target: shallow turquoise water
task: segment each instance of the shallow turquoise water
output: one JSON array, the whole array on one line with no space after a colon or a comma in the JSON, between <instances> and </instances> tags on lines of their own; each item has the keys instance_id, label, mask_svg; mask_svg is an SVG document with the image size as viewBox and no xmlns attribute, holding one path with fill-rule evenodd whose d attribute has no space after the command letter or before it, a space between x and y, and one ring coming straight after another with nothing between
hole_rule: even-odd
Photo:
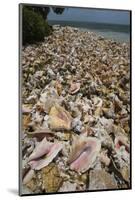
<instances>
[{"instance_id":1,"label":"shallow turquoise water","mask_svg":"<svg viewBox=\"0 0 135 200\"><path fill-rule=\"evenodd\" d=\"M95 32L99 35L100 35L108 39L112 39L119 42L127 42L125 43L130 42L130 33L120 32L117 31L117 32L109 30L108 31L104 30L96 29L83 29L85 30Z\"/></svg>"}]
</instances>

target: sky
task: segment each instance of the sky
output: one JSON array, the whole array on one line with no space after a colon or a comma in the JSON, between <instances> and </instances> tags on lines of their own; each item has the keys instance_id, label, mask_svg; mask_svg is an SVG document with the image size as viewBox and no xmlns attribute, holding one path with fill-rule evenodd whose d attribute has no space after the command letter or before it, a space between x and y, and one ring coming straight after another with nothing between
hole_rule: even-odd
<instances>
[{"instance_id":1,"label":"sky","mask_svg":"<svg viewBox=\"0 0 135 200\"><path fill-rule=\"evenodd\" d=\"M128 11L122 11L108 10L92 9L74 8L65 8L64 13L60 15L56 14L52 11L48 14L48 20L57 20L78 21L92 22L103 23L120 24L129 25L130 23L130 12Z\"/></svg>"}]
</instances>

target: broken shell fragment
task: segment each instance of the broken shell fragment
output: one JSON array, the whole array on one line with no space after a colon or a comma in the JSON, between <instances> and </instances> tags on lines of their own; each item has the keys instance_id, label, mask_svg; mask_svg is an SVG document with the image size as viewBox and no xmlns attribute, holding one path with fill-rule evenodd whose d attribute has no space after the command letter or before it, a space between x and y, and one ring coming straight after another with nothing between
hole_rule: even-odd
<instances>
[{"instance_id":1,"label":"broken shell fragment","mask_svg":"<svg viewBox=\"0 0 135 200\"><path fill-rule=\"evenodd\" d=\"M61 185L63 181L63 179L60 175L60 173L58 167L53 163L49 164L46 168L45 166L41 171L42 182L42 186L43 190L45 190L47 192L57 192Z\"/></svg>"},{"instance_id":2,"label":"broken shell fragment","mask_svg":"<svg viewBox=\"0 0 135 200\"><path fill-rule=\"evenodd\" d=\"M102 109L103 100L102 99L98 97L94 97L93 101L95 106L95 112L94 113L96 117L100 116Z\"/></svg>"},{"instance_id":3,"label":"broken shell fragment","mask_svg":"<svg viewBox=\"0 0 135 200\"><path fill-rule=\"evenodd\" d=\"M50 90L51 91L47 91L49 90L48 88L46 92L45 90L45 92L41 94L38 104L43 106L44 109L46 113L49 113L50 110L53 105L58 102L59 96L57 93L56 89L52 87Z\"/></svg>"},{"instance_id":4,"label":"broken shell fragment","mask_svg":"<svg viewBox=\"0 0 135 200\"><path fill-rule=\"evenodd\" d=\"M69 91L70 94L74 94L77 93L80 89L81 84L79 83L71 83Z\"/></svg>"},{"instance_id":5,"label":"broken shell fragment","mask_svg":"<svg viewBox=\"0 0 135 200\"><path fill-rule=\"evenodd\" d=\"M101 124L102 124L104 128L107 132L109 134L113 131L113 127L114 121L113 119L106 119L105 117L101 117L103 118L99 118L101 119L99 120Z\"/></svg>"},{"instance_id":6,"label":"broken shell fragment","mask_svg":"<svg viewBox=\"0 0 135 200\"><path fill-rule=\"evenodd\" d=\"M73 119L72 123L72 127L74 131L74 132L81 133L82 125L82 123L78 117L77 117Z\"/></svg>"},{"instance_id":7,"label":"broken shell fragment","mask_svg":"<svg viewBox=\"0 0 135 200\"><path fill-rule=\"evenodd\" d=\"M25 114L29 114L30 113L32 109L27 106L23 105L22 108L22 113Z\"/></svg>"},{"instance_id":8,"label":"broken shell fragment","mask_svg":"<svg viewBox=\"0 0 135 200\"><path fill-rule=\"evenodd\" d=\"M122 136L118 136L115 138L115 142L114 140L116 150L118 150L122 145L125 146L126 151L129 152L130 150L130 148L128 142L128 138L124 136L120 135Z\"/></svg>"},{"instance_id":9,"label":"broken shell fragment","mask_svg":"<svg viewBox=\"0 0 135 200\"><path fill-rule=\"evenodd\" d=\"M24 115L22 119L22 122L23 126L25 129L28 128L29 125L31 121L31 117L29 113L28 115Z\"/></svg>"},{"instance_id":10,"label":"broken shell fragment","mask_svg":"<svg viewBox=\"0 0 135 200\"><path fill-rule=\"evenodd\" d=\"M70 169L78 172L82 172L82 173L86 171L93 166L93 162L94 163L96 159L99 154L101 146L101 144L99 140L93 137L86 137L82 136L76 141L75 142L72 147L72 151L70 156L68 162L70 165Z\"/></svg>"},{"instance_id":11,"label":"broken shell fragment","mask_svg":"<svg viewBox=\"0 0 135 200\"><path fill-rule=\"evenodd\" d=\"M116 189L117 187L116 181L115 181L114 177L110 175L110 174L103 170L92 170L91 172L90 170L89 178L90 182L89 180L89 190L96 190L101 189L99 190L108 189Z\"/></svg>"},{"instance_id":12,"label":"broken shell fragment","mask_svg":"<svg viewBox=\"0 0 135 200\"><path fill-rule=\"evenodd\" d=\"M111 161L109 157L108 156L106 151L102 151L104 152L101 152L100 157L101 162L104 163L105 166L109 166Z\"/></svg>"},{"instance_id":13,"label":"broken shell fragment","mask_svg":"<svg viewBox=\"0 0 135 200\"><path fill-rule=\"evenodd\" d=\"M45 128L43 129L39 129L33 132L29 132L26 134L29 134L27 135L31 137L35 137L41 140L45 137L52 136L56 135L55 134L54 132L49 129Z\"/></svg>"},{"instance_id":14,"label":"broken shell fragment","mask_svg":"<svg viewBox=\"0 0 135 200\"><path fill-rule=\"evenodd\" d=\"M57 91L58 95L61 95L62 91L62 86L60 82L58 81L56 81L55 87Z\"/></svg>"},{"instance_id":15,"label":"broken shell fragment","mask_svg":"<svg viewBox=\"0 0 135 200\"><path fill-rule=\"evenodd\" d=\"M30 169L27 173L23 179L23 184L26 184L34 177L35 173L33 169Z\"/></svg>"},{"instance_id":16,"label":"broken shell fragment","mask_svg":"<svg viewBox=\"0 0 135 200\"><path fill-rule=\"evenodd\" d=\"M70 115L63 107L56 105L52 107L49 114L49 124L51 129L54 130L58 130L56 131L63 130L70 130L71 128L71 119L72 119Z\"/></svg>"},{"instance_id":17,"label":"broken shell fragment","mask_svg":"<svg viewBox=\"0 0 135 200\"><path fill-rule=\"evenodd\" d=\"M122 176L125 181L129 182L130 178L129 179L130 175L130 172L129 167L124 166L120 171Z\"/></svg>"},{"instance_id":18,"label":"broken shell fragment","mask_svg":"<svg viewBox=\"0 0 135 200\"><path fill-rule=\"evenodd\" d=\"M61 187L60 186L59 192L67 192L76 191L77 183L72 183L68 181L66 181L66 183L65 181Z\"/></svg>"},{"instance_id":19,"label":"broken shell fragment","mask_svg":"<svg viewBox=\"0 0 135 200\"><path fill-rule=\"evenodd\" d=\"M114 104L115 110L116 112L122 109L123 105L122 103L116 95L114 98Z\"/></svg>"},{"instance_id":20,"label":"broken shell fragment","mask_svg":"<svg viewBox=\"0 0 135 200\"><path fill-rule=\"evenodd\" d=\"M38 193L36 179L34 178L32 179L24 186L28 187L26 188L30 190L28 194L34 193ZM31 192L30 193L30 191L31 191Z\"/></svg>"}]
</instances>

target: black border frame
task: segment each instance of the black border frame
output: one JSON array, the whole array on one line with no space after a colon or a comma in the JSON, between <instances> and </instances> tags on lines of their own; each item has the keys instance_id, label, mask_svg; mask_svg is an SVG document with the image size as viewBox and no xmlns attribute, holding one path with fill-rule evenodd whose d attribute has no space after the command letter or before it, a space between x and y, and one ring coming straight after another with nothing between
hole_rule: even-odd
<instances>
[{"instance_id":1,"label":"black border frame","mask_svg":"<svg viewBox=\"0 0 135 200\"><path fill-rule=\"evenodd\" d=\"M128 190L132 190L132 10L120 9L103 8L87 7L72 6L66 5L57 5L43 4L23 3L19 3L18 6L18 13L19 25L18 23L19 31L18 36L19 58L19 68L18 72L19 78L19 87L18 89L19 93L18 105L19 105L18 109L19 123L19 142L18 140L19 146L19 159L18 157L19 164L18 162L19 170L19 174L18 185L19 187L18 192L19 196L28 196L47 195L64 194L79 193L94 192L115 191ZM21 104L22 106L21 99L22 95L21 94L21 73L22 75L21 66L21 60L22 40L22 27L21 29L22 21L22 6L24 6L24 5L28 6L47 7L53 7L53 6L65 8L78 8L98 10L103 10L122 11L126 11L130 13L130 184L129 188L108 189L91 190L79 191L57 192L46 193L26 194L22 194L21 192L22 180L21 157L22 159L21 140L22 115L21 112Z\"/></svg>"}]
</instances>

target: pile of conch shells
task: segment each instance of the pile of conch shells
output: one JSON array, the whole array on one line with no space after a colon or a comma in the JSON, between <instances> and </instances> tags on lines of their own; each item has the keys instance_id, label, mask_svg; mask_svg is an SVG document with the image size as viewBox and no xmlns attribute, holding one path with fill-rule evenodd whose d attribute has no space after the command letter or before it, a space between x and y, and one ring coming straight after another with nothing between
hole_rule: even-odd
<instances>
[{"instance_id":1,"label":"pile of conch shells","mask_svg":"<svg viewBox=\"0 0 135 200\"><path fill-rule=\"evenodd\" d=\"M70 191L79 191L94 190L111 189L130 188L130 54L130 48L128 43L121 43L101 37L90 31L83 31L76 28L53 26L54 31L51 36L45 38L44 42L23 47L22 52L22 128L21 132L22 152L22 193L46 193Z\"/></svg>"}]
</instances>

